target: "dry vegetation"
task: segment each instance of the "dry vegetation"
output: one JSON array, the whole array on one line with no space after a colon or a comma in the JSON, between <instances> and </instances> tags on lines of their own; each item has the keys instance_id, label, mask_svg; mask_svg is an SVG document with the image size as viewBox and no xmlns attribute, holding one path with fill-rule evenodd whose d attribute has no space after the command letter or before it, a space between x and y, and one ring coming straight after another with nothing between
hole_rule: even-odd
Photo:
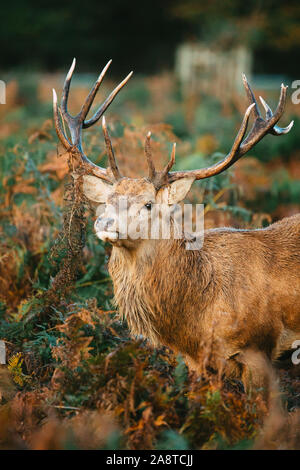
<instances>
[{"instance_id":1,"label":"dry vegetation","mask_svg":"<svg viewBox=\"0 0 300 470\"><path fill-rule=\"evenodd\" d=\"M299 368L291 365L290 358L278 365L279 385L271 370L266 369L272 396L268 407L258 393L245 393L241 384L222 380L222 375L205 369L200 379L189 373L182 359L166 349L153 350L146 341L131 339L125 324L120 322L111 302L112 288L106 269L109 247L103 246L94 236L92 230L93 215L68 178L67 156L60 154L51 120L50 89L55 77L28 87L12 81L8 88L8 105L1 110L0 201L0 338L6 341L8 365L0 365L0 448L5 449L119 449L191 449L300 448L300 391ZM224 108L210 97L182 101L171 77L165 76L137 80L114 105L109 117L115 149L120 166L127 177L146 172L142 149L145 134L150 129L154 136L155 159L158 164L164 162L172 141L178 141L178 167L192 168L206 162L217 148L228 149L245 102L236 97ZM299 142L295 134L277 143L267 139L250 155L236 165L236 170L196 185L189 199L206 202L206 227L229 225L244 227L259 227L284 216L299 212L300 174ZM104 157L103 138L98 129L87 132L85 143L86 151L98 164ZM72 95L74 109L82 100L83 90L79 88ZM213 351L203 351L203 362L207 354ZM292 107L287 114L296 114Z\"/></svg>"}]
</instances>

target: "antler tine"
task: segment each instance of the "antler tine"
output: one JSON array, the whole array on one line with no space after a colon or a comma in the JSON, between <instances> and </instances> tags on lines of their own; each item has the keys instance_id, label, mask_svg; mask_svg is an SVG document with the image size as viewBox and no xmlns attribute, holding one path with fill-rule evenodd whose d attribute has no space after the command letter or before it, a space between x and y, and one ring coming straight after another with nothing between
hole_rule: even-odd
<instances>
[{"instance_id":1,"label":"antler tine","mask_svg":"<svg viewBox=\"0 0 300 470\"><path fill-rule=\"evenodd\" d=\"M155 179L156 173L155 167L154 164L152 157L151 144L151 134L150 130L147 134L145 142L145 153L147 160L149 171L149 177L150 181L153 181Z\"/></svg>"},{"instance_id":2,"label":"antler tine","mask_svg":"<svg viewBox=\"0 0 300 470\"><path fill-rule=\"evenodd\" d=\"M133 71L131 71L128 75L111 93L93 116L93 117L88 120L83 122L83 128L87 128L97 122L109 106L122 88L124 87L131 77L133 73Z\"/></svg>"},{"instance_id":3,"label":"antler tine","mask_svg":"<svg viewBox=\"0 0 300 470\"><path fill-rule=\"evenodd\" d=\"M111 170L116 181L118 181L121 177L121 175L117 165L113 150L112 144L107 128L106 123L105 116L103 116L102 121L102 126L105 142L109 160L109 167Z\"/></svg>"},{"instance_id":4,"label":"antler tine","mask_svg":"<svg viewBox=\"0 0 300 470\"><path fill-rule=\"evenodd\" d=\"M59 118L57 100L57 95L55 89L53 89L53 102L54 122L56 131L59 138L61 142L66 149L71 149L72 145L66 137L61 127L61 126Z\"/></svg>"},{"instance_id":5,"label":"antler tine","mask_svg":"<svg viewBox=\"0 0 300 470\"><path fill-rule=\"evenodd\" d=\"M168 174L170 170L174 165L175 163L176 147L176 143L173 143L171 155L169 162L167 164L160 174L160 178L161 184L164 184L165 180L168 179Z\"/></svg>"},{"instance_id":6,"label":"antler tine","mask_svg":"<svg viewBox=\"0 0 300 470\"><path fill-rule=\"evenodd\" d=\"M254 116L255 118L259 118L261 117L260 110L259 110L257 102L249 84L245 74L243 73L242 72L242 77L243 83L247 96L248 100L250 104L254 104L253 110Z\"/></svg>"},{"instance_id":7,"label":"antler tine","mask_svg":"<svg viewBox=\"0 0 300 470\"><path fill-rule=\"evenodd\" d=\"M67 104L68 100L70 86L73 74L76 64L76 58L74 58L72 63L65 80L62 93L61 102L61 109L62 113L65 118L68 116Z\"/></svg>"},{"instance_id":8,"label":"antler tine","mask_svg":"<svg viewBox=\"0 0 300 470\"><path fill-rule=\"evenodd\" d=\"M171 155L170 159L168 163L164 169L163 171L163 175L167 175L170 170L174 165L175 164L176 148L176 143L173 143Z\"/></svg>"},{"instance_id":9,"label":"antler tine","mask_svg":"<svg viewBox=\"0 0 300 470\"><path fill-rule=\"evenodd\" d=\"M273 129L270 130L270 134L271 133L278 136L283 134L287 134L291 129L293 127L294 121L292 120L289 125L284 128L282 128L276 125L274 125ZM270 119L273 115L273 113L270 107L269 106L261 96L259 96L261 102L265 110L266 114L266 119Z\"/></svg>"},{"instance_id":10,"label":"antler tine","mask_svg":"<svg viewBox=\"0 0 300 470\"><path fill-rule=\"evenodd\" d=\"M168 181L171 182L185 177L189 177L193 176L197 179L204 179L221 173L232 165L247 152L257 144L266 134L281 135L288 133L293 125L293 120L286 128L281 128L276 125L283 114L286 100L287 86L281 85L281 91L279 101L274 115L271 109L260 96L260 99L266 112L266 119L262 119L256 100L244 73L243 76L243 81L250 105L246 111L242 123L231 150L223 160L210 167L197 170L178 172L173 172L169 173ZM246 138L244 139L247 129L250 114L253 109L255 120L253 126Z\"/></svg>"},{"instance_id":11,"label":"antler tine","mask_svg":"<svg viewBox=\"0 0 300 470\"><path fill-rule=\"evenodd\" d=\"M90 109L98 90L108 69L112 62L112 60L109 60L109 61L103 69L95 83L86 99L86 100L81 109L80 114L82 121L85 119Z\"/></svg>"},{"instance_id":12,"label":"antler tine","mask_svg":"<svg viewBox=\"0 0 300 470\"><path fill-rule=\"evenodd\" d=\"M266 119L270 119L272 117L273 113L270 107L269 106L261 96L259 96L261 102L265 110L266 114Z\"/></svg>"},{"instance_id":13,"label":"antler tine","mask_svg":"<svg viewBox=\"0 0 300 470\"><path fill-rule=\"evenodd\" d=\"M145 153L149 169L149 173L148 178L154 185L157 189L159 188L168 182L169 172L172 167L175 163L176 143L173 144L170 160L161 172L156 171L152 157L151 146L151 132L149 131L146 137L145 144Z\"/></svg>"}]
</instances>

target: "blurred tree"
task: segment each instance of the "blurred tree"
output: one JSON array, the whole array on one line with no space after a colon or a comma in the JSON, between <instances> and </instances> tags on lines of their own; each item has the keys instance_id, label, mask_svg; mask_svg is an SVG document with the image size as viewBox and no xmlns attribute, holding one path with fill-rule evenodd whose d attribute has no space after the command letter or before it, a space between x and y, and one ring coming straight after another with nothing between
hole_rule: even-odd
<instances>
[{"instance_id":1,"label":"blurred tree","mask_svg":"<svg viewBox=\"0 0 300 470\"><path fill-rule=\"evenodd\" d=\"M1 4L2 21L0 35L2 45L1 62L1 70L15 67L47 70L66 69L74 55L78 58L81 71L97 72L103 63L110 58L115 59L111 74L127 73L131 67L142 73L151 73L172 66L176 46L184 40L190 39L206 41L215 46L230 47L234 44L246 43L255 50L255 71L262 73L283 73L292 74L296 72L296 65L300 58L300 6L297 0L291 0L287 3L274 0L249 0L245 2L238 0L152 0L150 4L139 0L128 2L121 0L91 0L84 2L77 0L43 0L17 0Z\"/></svg>"},{"instance_id":2,"label":"blurred tree","mask_svg":"<svg viewBox=\"0 0 300 470\"><path fill-rule=\"evenodd\" d=\"M189 35L190 39L205 41L214 46L224 48L243 43L247 44L255 51L255 71L261 73L279 73L292 74L297 71L297 64L300 58L300 5L298 0L291 0L287 2L279 2L275 0L249 0L245 2L238 0L209 0L208 2L196 0L176 0L171 10L173 16L190 24Z\"/></svg>"},{"instance_id":3,"label":"blurred tree","mask_svg":"<svg viewBox=\"0 0 300 470\"><path fill-rule=\"evenodd\" d=\"M59 0L25 0L16 0L2 5L2 24L0 35L2 45L1 68L21 66L48 69L67 68L74 56L78 58L81 70L96 71L110 58L114 59L113 73L126 73L134 66L140 72L148 72L172 65L174 45L181 40L182 21L168 14L172 1L168 0L163 1L154 0L149 4L136 0L129 2L118 0L103 1L91 0L84 2L80 0L67 0L63 2Z\"/></svg>"}]
</instances>

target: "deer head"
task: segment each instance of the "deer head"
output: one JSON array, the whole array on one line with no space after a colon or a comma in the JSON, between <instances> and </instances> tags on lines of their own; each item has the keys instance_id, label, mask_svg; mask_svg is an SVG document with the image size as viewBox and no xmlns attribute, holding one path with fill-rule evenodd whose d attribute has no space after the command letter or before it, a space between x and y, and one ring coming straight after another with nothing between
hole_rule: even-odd
<instances>
[{"instance_id":1,"label":"deer head","mask_svg":"<svg viewBox=\"0 0 300 470\"><path fill-rule=\"evenodd\" d=\"M282 84L278 105L274 113L261 96L260 99L266 113L265 120L261 115L256 101L245 75L243 75L243 82L249 102L240 127L231 149L224 159L212 166L196 170L178 171L170 171L175 162L175 154L176 144L173 145L171 156L169 161L162 171L157 171L152 160L151 149L151 133L149 132L145 141L145 154L149 169L148 177L134 179L123 177L117 165L104 115L102 121L102 125L108 157L109 164L107 168L102 168L94 164L86 157L82 148L81 129L89 127L98 121L115 97L131 76L132 72L120 83L104 102L92 118L86 120L87 115L110 62L104 68L77 116L73 117L67 112L67 103L71 79L75 65L75 59L65 80L61 102L61 114L69 126L71 137L71 142L66 136L61 126L59 119L56 94L53 89L54 109L54 118L57 135L65 148L80 160L83 190L86 197L97 205L95 230L98 237L115 245L132 248L138 245L136 233L140 233L139 241L146 238L144 233L137 230L137 223L142 227L149 227L149 220L151 209L157 204L171 206L183 200L190 189L194 181L214 176L224 171L232 165L252 148L267 134L278 136L288 133L293 125L293 120L286 128L281 128L277 124L283 113L286 100L287 87ZM135 228L133 237L128 230L125 237L122 228L124 221L124 210L126 214L126 221L127 227L133 224ZM246 137L249 118L252 111L254 115L254 124Z\"/></svg>"}]
</instances>

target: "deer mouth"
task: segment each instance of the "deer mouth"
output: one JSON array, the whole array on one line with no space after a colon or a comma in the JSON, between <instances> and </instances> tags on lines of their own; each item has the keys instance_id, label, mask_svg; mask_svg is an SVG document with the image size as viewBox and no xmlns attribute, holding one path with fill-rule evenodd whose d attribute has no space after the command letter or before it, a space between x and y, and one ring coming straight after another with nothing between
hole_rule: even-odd
<instances>
[{"instance_id":1,"label":"deer mouth","mask_svg":"<svg viewBox=\"0 0 300 470\"><path fill-rule=\"evenodd\" d=\"M119 233L115 231L97 231L96 234L96 236L104 242L108 242L112 243L117 241L119 238Z\"/></svg>"}]
</instances>

